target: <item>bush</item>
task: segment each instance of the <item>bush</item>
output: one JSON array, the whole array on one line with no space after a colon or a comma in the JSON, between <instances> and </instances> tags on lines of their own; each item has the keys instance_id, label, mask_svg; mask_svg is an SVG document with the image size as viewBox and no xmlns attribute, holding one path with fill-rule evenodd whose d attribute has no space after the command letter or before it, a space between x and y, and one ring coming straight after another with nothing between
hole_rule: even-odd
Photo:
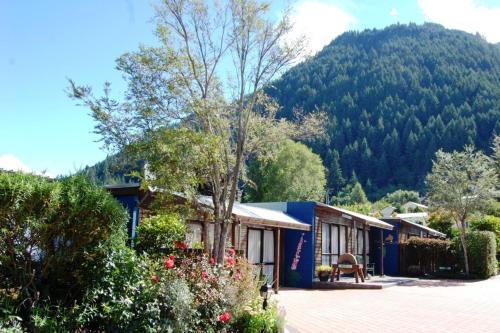
<instances>
[{"instance_id":1,"label":"bush","mask_svg":"<svg viewBox=\"0 0 500 333\"><path fill-rule=\"evenodd\" d=\"M172 213L168 214L156 215L144 219L137 228L137 250L140 252L146 252L151 255L159 255L173 252L176 246L176 242L185 240L186 228L185 224L177 214Z\"/></svg>"},{"instance_id":2,"label":"bush","mask_svg":"<svg viewBox=\"0 0 500 333\"><path fill-rule=\"evenodd\" d=\"M469 261L470 274L475 277L480 278L487 278L496 274L497 270L496 249L496 244L495 235L489 231L475 231L466 233L466 244L468 253ZM455 242L457 249L461 249L460 240L456 238ZM460 262L463 263L463 251L457 251L460 255Z\"/></svg>"},{"instance_id":3,"label":"bush","mask_svg":"<svg viewBox=\"0 0 500 333\"><path fill-rule=\"evenodd\" d=\"M248 307L237 319L233 327L234 332L257 333L277 333L282 331L284 327L284 318L278 314L277 308L277 304L271 304L266 310L262 309L262 304L258 303L252 308Z\"/></svg>"},{"instance_id":4,"label":"bush","mask_svg":"<svg viewBox=\"0 0 500 333\"><path fill-rule=\"evenodd\" d=\"M456 252L452 241L448 240L435 239L429 238L412 237L405 243L400 243L400 273L403 274L417 275L422 274L434 274L439 272L441 267L451 267L452 271L456 271L458 266Z\"/></svg>"},{"instance_id":5,"label":"bush","mask_svg":"<svg viewBox=\"0 0 500 333\"><path fill-rule=\"evenodd\" d=\"M470 226L471 230L476 231L490 231L494 233L496 238L497 257L500 255L500 217L493 216L489 215L483 216L477 216L472 218L470 222Z\"/></svg>"},{"instance_id":6,"label":"bush","mask_svg":"<svg viewBox=\"0 0 500 333\"><path fill-rule=\"evenodd\" d=\"M136 255L134 251L126 247L122 247L111 252L106 259L103 267L97 267L94 273L97 278L93 287L89 289L84 298L83 303L75 308L76 320L79 327L93 331L116 332L160 332L172 330L174 332L185 332L190 330L189 324L193 322L194 312L191 307L193 302L193 297L186 282L171 274L166 278L157 281L152 279L155 264L144 256Z\"/></svg>"},{"instance_id":7,"label":"bush","mask_svg":"<svg viewBox=\"0 0 500 333\"><path fill-rule=\"evenodd\" d=\"M453 233L453 227L455 223L450 213L444 210L436 210L438 211L431 212L429 216L429 222L428 227L432 228L445 234L449 238L453 238L454 234Z\"/></svg>"},{"instance_id":8,"label":"bush","mask_svg":"<svg viewBox=\"0 0 500 333\"><path fill-rule=\"evenodd\" d=\"M125 243L124 227L128 219L126 211L112 196L103 189L90 184L81 177L69 178L63 181L51 181L42 177L20 173L0 172L0 250L0 290L15 290L16 292L6 296L16 303L17 313L26 322L30 322L31 312L38 302L48 299L55 304L70 304L82 297L89 282L88 269L102 260L111 247L118 243Z\"/></svg>"}]
</instances>

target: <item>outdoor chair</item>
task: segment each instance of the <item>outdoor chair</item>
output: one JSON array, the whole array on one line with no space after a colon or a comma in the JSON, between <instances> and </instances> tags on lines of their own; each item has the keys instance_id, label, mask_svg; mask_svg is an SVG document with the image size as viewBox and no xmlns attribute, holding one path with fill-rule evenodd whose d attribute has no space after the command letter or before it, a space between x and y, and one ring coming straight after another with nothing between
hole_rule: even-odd
<instances>
[{"instance_id":1,"label":"outdoor chair","mask_svg":"<svg viewBox=\"0 0 500 333\"><path fill-rule=\"evenodd\" d=\"M359 283L359 279L360 277L362 282L365 282L364 277L363 269L363 265L358 263L355 256L349 253L341 255L338 260L338 263L332 265L332 270L331 281L335 283L335 278L338 282L340 278L340 273L350 274L354 274L355 279L356 283Z\"/></svg>"}]
</instances>

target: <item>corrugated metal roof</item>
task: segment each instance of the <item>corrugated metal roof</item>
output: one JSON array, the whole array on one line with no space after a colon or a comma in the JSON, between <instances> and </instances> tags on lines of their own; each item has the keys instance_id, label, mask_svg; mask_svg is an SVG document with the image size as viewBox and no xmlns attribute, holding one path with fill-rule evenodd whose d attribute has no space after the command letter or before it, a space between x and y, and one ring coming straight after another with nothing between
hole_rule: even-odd
<instances>
[{"instance_id":1,"label":"corrugated metal roof","mask_svg":"<svg viewBox=\"0 0 500 333\"><path fill-rule=\"evenodd\" d=\"M446 234L443 233L429 227L413 222L409 220L403 219L398 217L396 218L386 218L386 220L399 220L409 224L415 227L430 233L431 235L440 237L445 238L446 238Z\"/></svg>"},{"instance_id":2,"label":"corrugated metal roof","mask_svg":"<svg viewBox=\"0 0 500 333\"><path fill-rule=\"evenodd\" d=\"M424 218L428 216L428 213L424 212L418 212L414 213L408 213L396 214L396 216L402 219L411 218L417 218L424 217Z\"/></svg>"},{"instance_id":3,"label":"corrugated metal roof","mask_svg":"<svg viewBox=\"0 0 500 333\"><path fill-rule=\"evenodd\" d=\"M358 218L365 221L367 225L372 226L383 229L392 230L393 226L381 220L374 217L362 214L357 212L353 212L345 209L321 203L315 203L319 206L328 208L336 210L344 214Z\"/></svg>"},{"instance_id":4,"label":"corrugated metal roof","mask_svg":"<svg viewBox=\"0 0 500 333\"><path fill-rule=\"evenodd\" d=\"M311 227L310 225L302 222L281 211L248 205L235 202L232 211L233 215L254 220L264 222L260 224L266 225L266 221L269 226L277 226L290 229L304 230L309 231ZM213 208L213 204L212 197L208 196L198 196L197 199L200 204L208 207Z\"/></svg>"}]
</instances>

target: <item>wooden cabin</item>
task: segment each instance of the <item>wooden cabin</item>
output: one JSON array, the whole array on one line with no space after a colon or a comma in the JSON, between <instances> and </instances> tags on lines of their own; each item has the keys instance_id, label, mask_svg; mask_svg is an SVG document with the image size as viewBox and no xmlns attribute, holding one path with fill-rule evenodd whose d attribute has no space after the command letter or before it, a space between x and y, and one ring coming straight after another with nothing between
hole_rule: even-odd
<instances>
[{"instance_id":1,"label":"wooden cabin","mask_svg":"<svg viewBox=\"0 0 500 333\"><path fill-rule=\"evenodd\" d=\"M230 246L244 255L250 263L256 265L256 271L261 272L276 289L279 287L282 249L283 230L294 230L304 232L310 232L311 226L281 211L273 210L243 204L235 202L233 209L233 222L230 227L227 240ZM149 214L150 204L154 201L155 193L154 189L142 190L138 184L127 184L125 185L114 185L105 187L129 210L130 218L128 228L130 243L133 247L135 236L135 228L141 223L141 219ZM213 207L212 198L207 196L198 196L193 204L193 213L188 220L187 226L189 231L187 237L188 245L202 244L206 252L210 253L213 248L214 238L214 224L211 215ZM177 203L185 203L187 199L180 194L174 194Z\"/></svg>"}]
</instances>

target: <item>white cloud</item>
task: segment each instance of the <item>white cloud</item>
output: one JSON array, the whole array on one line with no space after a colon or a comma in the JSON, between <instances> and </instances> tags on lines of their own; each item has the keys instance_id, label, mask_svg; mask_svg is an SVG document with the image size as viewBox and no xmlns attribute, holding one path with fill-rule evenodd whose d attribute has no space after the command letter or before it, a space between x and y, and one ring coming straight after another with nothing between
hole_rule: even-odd
<instances>
[{"instance_id":1,"label":"white cloud","mask_svg":"<svg viewBox=\"0 0 500 333\"><path fill-rule=\"evenodd\" d=\"M33 170L26 165L18 159L13 155L9 154L3 154L5 155L0 155L0 169L12 171L21 171L27 173L32 173L46 176L50 178L54 178L54 176L50 173L46 171L41 172Z\"/></svg>"},{"instance_id":2,"label":"white cloud","mask_svg":"<svg viewBox=\"0 0 500 333\"><path fill-rule=\"evenodd\" d=\"M473 33L479 32L482 35L490 42L495 43L500 42L500 6L494 7L487 7L480 5L474 0L417 0L424 17L426 20L442 24L447 28L458 29Z\"/></svg>"},{"instance_id":3,"label":"white cloud","mask_svg":"<svg viewBox=\"0 0 500 333\"><path fill-rule=\"evenodd\" d=\"M291 18L294 24L293 30L289 36L291 40L303 37L307 38L308 51L313 54L320 50L326 45L330 43L335 37L348 30L349 26L357 21L356 19L340 8L334 5L316 1L305 1L297 3L294 7L294 11Z\"/></svg>"},{"instance_id":4,"label":"white cloud","mask_svg":"<svg viewBox=\"0 0 500 333\"><path fill-rule=\"evenodd\" d=\"M390 11L389 15L390 13L390 16L395 17L399 15L398 10L395 8L394 8Z\"/></svg>"}]
</instances>

